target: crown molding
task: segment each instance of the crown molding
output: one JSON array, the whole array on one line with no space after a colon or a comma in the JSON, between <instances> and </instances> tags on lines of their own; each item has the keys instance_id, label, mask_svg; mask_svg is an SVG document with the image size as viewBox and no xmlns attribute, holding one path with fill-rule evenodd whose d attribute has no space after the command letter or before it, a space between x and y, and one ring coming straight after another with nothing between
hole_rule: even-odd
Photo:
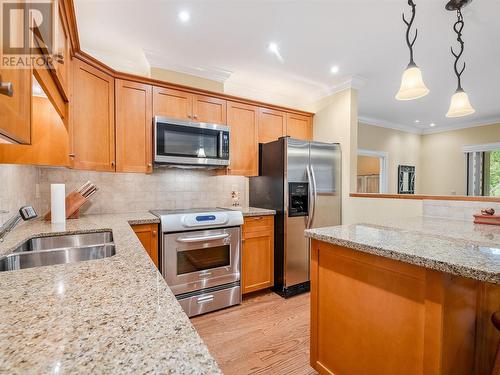
<instances>
[{"instance_id":1,"label":"crown molding","mask_svg":"<svg viewBox=\"0 0 500 375\"><path fill-rule=\"evenodd\" d=\"M233 72L225 69L215 67L203 66L198 64L194 65L175 62L167 57L166 57L160 53L151 51L144 50L145 57L150 66L150 67L161 68L181 73L203 78L223 83L233 74Z\"/></svg>"},{"instance_id":2,"label":"crown molding","mask_svg":"<svg viewBox=\"0 0 500 375\"><path fill-rule=\"evenodd\" d=\"M500 124L500 117L492 117L490 118L482 119L472 122L461 123L455 124L451 124L439 126L439 125L433 128L425 129L422 132L422 134L432 134L444 132L457 130L477 127L495 125Z\"/></svg>"},{"instance_id":3,"label":"crown molding","mask_svg":"<svg viewBox=\"0 0 500 375\"><path fill-rule=\"evenodd\" d=\"M383 120L373 118L360 114L358 117L358 122L368 125L381 127L410 133L422 135L422 129L416 127L405 125L395 123Z\"/></svg>"}]
</instances>

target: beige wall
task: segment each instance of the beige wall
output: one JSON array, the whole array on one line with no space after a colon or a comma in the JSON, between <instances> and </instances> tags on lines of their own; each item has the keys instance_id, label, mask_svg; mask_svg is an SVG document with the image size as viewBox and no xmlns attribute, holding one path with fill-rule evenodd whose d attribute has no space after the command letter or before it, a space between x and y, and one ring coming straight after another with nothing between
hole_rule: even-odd
<instances>
[{"instance_id":1,"label":"beige wall","mask_svg":"<svg viewBox=\"0 0 500 375\"><path fill-rule=\"evenodd\" d=\"M191 87L220 93L224 93L224 86L222 82L220 82L204 78L182 73L164 69L160 68L151 67L150 74L151 78L166 81L172 83Z\"/></svg>"},{"instance_id":2,"label":"beige wall","mask_svg":"<svg viewBox=\"0 0 500 375\"><path fill-rule=\"evenodd\" d=\"M363 124L360 123L358 134L358 148L374 151L382 151L388 153L387 169L387 175L388 181L387 185L389 194L397 194L398 185L398 165L412 165L416 167L416 175L415 190L416 194L420 194L423 178L420 158L421 150L421 135L375 126Z\"/></svg>"},{"instance_id":3,"label":"beige wall","mask_svg":"<svg viewBox=\"0 0 500 375\"><path fill-rule=\"evenodd\" d=\"M357 160L357 91L352 89L347 89L326 98L317 104L317 110L314 117L313 130L313 139L322 142L339 143L341 147L342 155L342 221L344 221L344 214L348 209L347 201L350 192L356 190Z\"/></svg>"},{"instance_id":4,"label":"beige wall","mask_svg":"<svg viewBox=\"0 0 500 375\"><path fill-rule=\"evenodd\" d=\"M480 144L500 142L500 124L491 125L457 130L439 133L424 135L422 137L421 160L421 167L422 193L432 195L466 195L466 159L463 150L463 146Z\"/></svg>"}]
</instances>

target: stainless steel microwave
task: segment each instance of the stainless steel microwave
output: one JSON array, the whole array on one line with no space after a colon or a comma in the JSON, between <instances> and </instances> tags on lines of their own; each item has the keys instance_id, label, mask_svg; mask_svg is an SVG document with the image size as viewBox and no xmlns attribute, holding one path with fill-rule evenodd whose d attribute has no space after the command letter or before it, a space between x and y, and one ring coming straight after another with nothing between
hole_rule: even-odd
<instances>
[{"instance_id":1,"label":"stainless steel microwave","mask_svg":"<svg viewBox=\"0 0 500 375\"><path fill-rule=\"evenodd\" d=\"M229 143L230 145L230 128L224 125L186 121L157 116L154 116L154 162L160 164L202 166L222 167L230 165Z\"/></svg>"}]
</instances>

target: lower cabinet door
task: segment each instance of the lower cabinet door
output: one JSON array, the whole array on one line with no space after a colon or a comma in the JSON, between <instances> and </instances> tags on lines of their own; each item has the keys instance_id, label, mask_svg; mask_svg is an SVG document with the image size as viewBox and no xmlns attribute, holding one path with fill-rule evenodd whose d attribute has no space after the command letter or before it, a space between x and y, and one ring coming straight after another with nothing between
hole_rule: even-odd
<instances>
[{"instance_id":1,"label":"lower cabinet door","mask_svg":"<svg viewBox=\"0 0 500 375\"><path fill-rule=\"evenodd\" d=\"M132 227L137 236L142 244L155 265L158 269L159 261L158 234L158 224L142 224L140 225L133 225Z\"/></svg>"},{"instance_id":2,"label":"lower cabinet door","mask_svg":"<svg viewBox=\"0 0 500 375\"><path fill-rule=\"evenodd\" d=\"M273 220L270 221L270 225L262 230L254 231L245 231L245 225L249 226L246 219L243 231L242 262L242 293L244 294L268 288L274 286L274 229Z\"/></svg>"}]
</instances>

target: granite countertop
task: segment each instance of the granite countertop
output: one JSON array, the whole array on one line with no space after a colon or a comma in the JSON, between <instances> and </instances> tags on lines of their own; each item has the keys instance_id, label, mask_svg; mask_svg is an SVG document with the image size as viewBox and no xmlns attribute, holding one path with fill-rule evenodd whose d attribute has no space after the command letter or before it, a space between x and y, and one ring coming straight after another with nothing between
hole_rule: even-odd
<instances>
[{"instance_id":1,"label":"granite countertop","mask_svg":"<svg viewBox=\"0 0 500 375\"><path fill-rule=\"evenodd\" d=\"M275 215L277 211L273 210L260 208L252 207L248 207L232 206L230 207L222 207L224 208L232 210L236 210L241 211L244 217L260 216L264 216Z\"/></svg>"},{"instance_id":2,"label":"granite countertop","mask_svg":"<svg viewBox=\"0 0 500 375\"><path fill-rule=\"evenodd\" d=\"M66 227L54 226L41 220L26 223L17 227L0 246L0 254L6 254L28 238L65 232L89 232L112 230L116 247L116 255L109 258L69 264L34 268L0 273L0 373L116 373L221 374L221 371L134 233L129 224L158 223L158 218L148 213L136 214L96 215L85 216L77 220L68 220Z\"/></svg>"},{"instance_id":3,"label":"granite countertop","mask_svg":"<svg viewBox=\"0 0 500 375\"><path fill-rule=\"evenodd\" d=\"M456 275L496 284L500 284L500 227L488 225L480 225L465 221L423 217L418 217L394 221L386 221L374 224L355 224L305 230L305 236L314 239L357 250Z\"/></svg>"}]
</instances>

